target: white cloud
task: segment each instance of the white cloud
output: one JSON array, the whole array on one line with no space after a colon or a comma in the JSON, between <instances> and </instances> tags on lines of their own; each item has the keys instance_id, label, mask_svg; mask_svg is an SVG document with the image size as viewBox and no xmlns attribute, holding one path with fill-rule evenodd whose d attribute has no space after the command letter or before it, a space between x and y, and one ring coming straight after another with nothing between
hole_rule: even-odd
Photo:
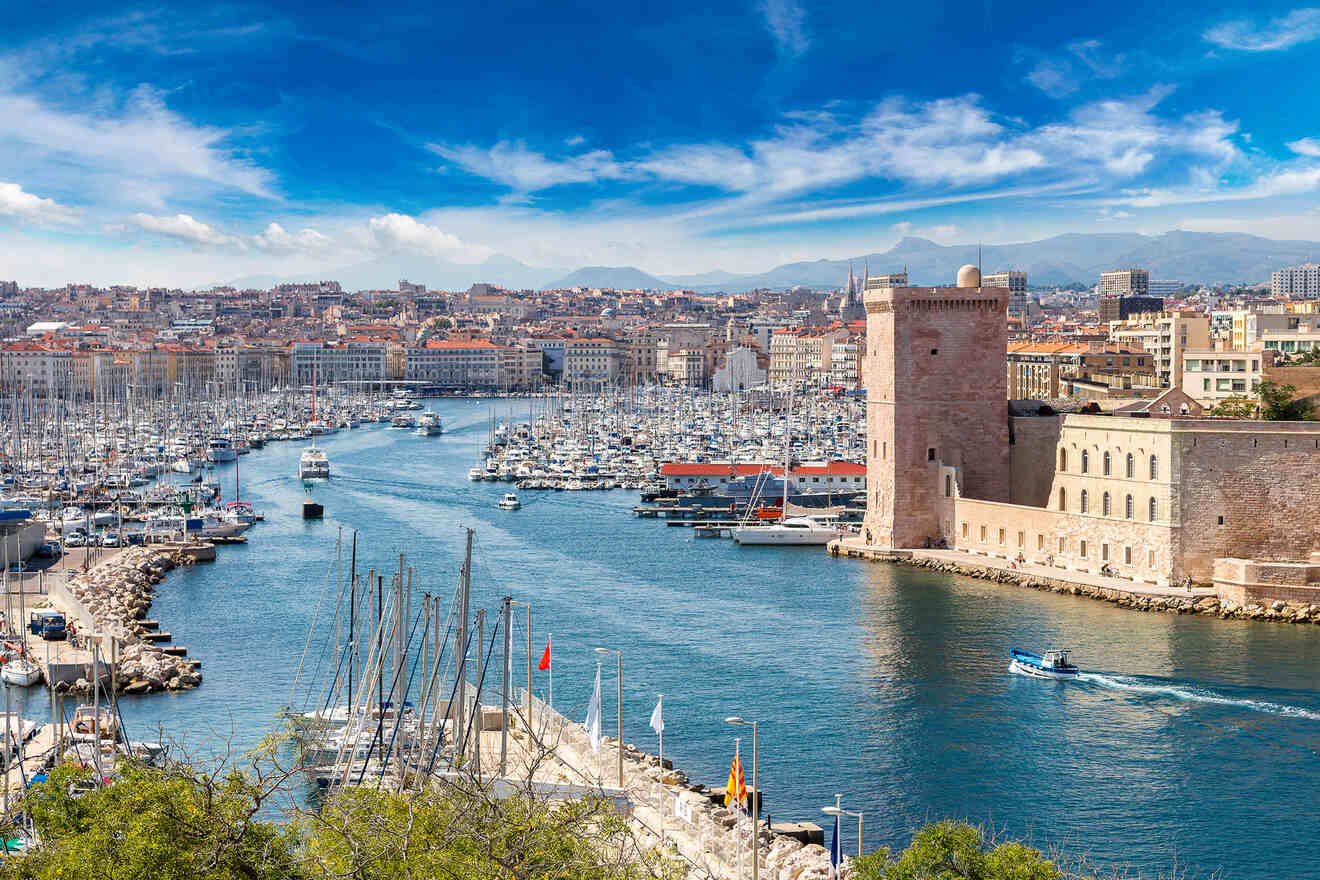
<instances>
[{"instance_id":1,"label":"white cloud","mask_svg":"<svg viewBox=\"0 0 1320 880\"><path fill-rule=\"evenodd\" d=\"M406 215L391 213L385 215L369 218L368 229L374 244L385 251L406 250L427 254L461 263L473 263L482 261L495 252L490 248L464 242L455 235Z\"/></svg>"},{"instance_id":2,"label":"white cloud","mask_svg":"<svg viewBox=\"0 0 1320 880\"><path fill-rule=\"evenodd\" d=\"M1071 65L1064 61L1049 59L1041 59L1026 77L1027 81L1052 98L1063 98L1078 90L1079 84L1071 69Z\"/></svg>"},{"instance_id":3,"label":"white cloud","mask_svg":"<svg viewBox=\"0 0 1320 880\"><path fill-rule=\"evenodd\" d=\"M1225 22L1206 30L1203 35L1205 40L1223 48L1244 51L1268 51L1284 49L1320 38L1320 8L1301 8L1261 25L1249 20L1237 20Z\"/></svg>"},{"instance_id":4,"label":"white cloud","mask_svg":"<svg viewBox=\"0 0 1320 880\"><path fill-rule=\"evenodd\" d=\"M253 238L253 243L260 248L276 251L322 251L334 244L330 238L311 228L305 228L296 233L288 233L278 222L271 222L262 233Z\"/></svg>"},{"instance_id":5,"label":"white cloud","mask_svg":"<svg viewBox=\"0 0 1320 880\"><path fill-rule=\"evenodd\" d=\"M160 94L145 86L136 89L122 101L85 102L81 110L63 109L29 94L20 94L0 87L0 118L23 121L21 125L9 125L0 130L0 145L9 155L0 167L19 167L36 174L56 176L65 184L99 189L120 199L162 205L168 197L225 191L272 199L271 175L226 147L232 135L229 130L192 124L169 109Z\"/></svg>"},{"instance_id":6,"label":"white cloud","mask_svg":"<svg viewBox=\"0 0 1320 880\"><path fill-rule=\"evenodd\" d=\"M521 142L501 141L487 149L470 145L456 146L434 143L427 145L428 149L473 174L501 183L521 192L533 192L564 184L577 183L591 183L625 176L623 169L607 150L596 150L560 159L552 159L543 154L529 149Z\"/></svg>"},{"instance_id":7,"label":"white cloud","mask_svg":"<svg viewBox=\"0 0 1320 880\"><path fill-rule=\"evenodd\" d=\"M1304 138L1291 142L1287 145L1294 153L1304 156L1320 158L1320 140L1313 138Z\"/></svg>"},{"instance_id":8,"label":"white cloud","mask_svg":"<svg viewBox=\"0 0 1320 880\"><path fill-rule=\"evenodd\" d=\"M806 28L806 13L800 3L795 0L762 0L759 9L764 18L766 27L774 39L778 52L782 55L793 57L799 56L806 52L810 45L810 41Z\"/></svg>"},{"instance_id":9,"label":"white cloud","mask_svg":"<svg viewBox=\"0 0 1320 880\"><path fill-rule=\"evenodd\" d=\"M1105 200L1109 204L1120 204L1148 208L1176 205L1280 198L1308 194L1320 188L1320 165L1300 165L1283 167L1258 174L1247 184L1226 187L1218 180L1207 179L1206 174L1194 175L1194 183L1183 187L1144 188L1130 190L1119 196Z\"/></svg>"},{"instance_id":10,"label":"white cloud","mask_svg":"<svg viewBox=\"0 0 1320 880\"><path fill-rule=\"evenodd\" d=\"M17 183L0 181L0 215L38 224L63 224L76 222L76 211L51 199L40 197L24 191L23 187Z\"/></svg>"},{"instance_id":11,"label":"white cloud","mask_svg":"<svg viewBox=\"0 0 1320 880\"><path fill-rule=\"evenodd\" d=\"M159 216L143 213L136 213L127 218L129 223L145 231L186 242L210 246L234 246L243 247L241 240L225 233L208 224L197 220L189 214L181 213L171 216Z\"/></svg>"}]
</instances>

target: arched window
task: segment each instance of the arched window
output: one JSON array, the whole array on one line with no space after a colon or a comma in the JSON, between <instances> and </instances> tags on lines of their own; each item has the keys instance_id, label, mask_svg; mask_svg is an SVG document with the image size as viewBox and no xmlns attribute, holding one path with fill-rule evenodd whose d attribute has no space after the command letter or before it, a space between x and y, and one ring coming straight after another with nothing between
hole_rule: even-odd
<instances>
[{"instance_id":1,"label":"arched window","mask_svg":"<svg viewBox=\"0 0 1320 880\"><path fill-rule=\"evenodd\" d=\"M1154 522L1157 516L1157 500L1152 496L1149 500L1149 521Z\"/></svg>"},{"instance_id":2,"label":"arched window","mask_svg":"<svg viewBox=\"0 0 1320 880\"><path fill-rule=\"evenodd\" d=\"M1150 480L1156 480L1158 476L1158 470L1157 457L1154 455L1150 455Z\"/></svg>"},{"instance_id":3,"label":"arched window","mask_svg":"<svg viewBox=\"0 0 1320 880\"><path fill-rule=\"evenodd\" d=\"M1131 480L1134 476L1134 457L1130 452L1126 457L1126 477Z\"/></svg>"},{"instance_id":4,"label":"arched window","mask_svg":"<svg viewBox=\"0 0 1320 880\"><path fill-rule=\"evenodd\" d=\"M1066 489L1062 487L1058 491L1058 509L1065 512L1067 508L1066 503Z\"/></svg>"},{"instance_id":5,"label":"arched window","mask_svg":"<svg viewBox=\"0 0 1320 880\"><path fill-rule=\"evenodd\" d=\"M1102 466L1103 464L1103 475L1108 477L1111 473L1111 454L1106 450L1103 455Z\"/></svg>"},{"instance_id":6,"label":"arched window","mask_svg":"<svg viewBox=\"0 0 1320 880\"><path fill-rule=\"evenodd\" d=\"M1130 494L1126 496L1125 505L1125 517L1129 520L1133 519L1134 515L1134 503L1133 496Z\"/></svg>"},{"instance_id":7,"label":"arched window","mask_svg":"<svg viewBox=\"0 0 1320 880\"><path fill-rule=\"evenodd\" d=\"M945 497L952 497L952 484L951 475L947 474L945 476Z\"/></svg>"},{"instance_id":8,"label":"arched window","mask_svg":"<svg viewBox=\"0 0 1320 880\"><path fill-rule=\"evenodd\" d=\"M1084 513L1088 512L1088 494L1087 490L1083 489L1080 494L1080 511Z\"/></svg>"},{"instance_id":9,"label":"arched window","mask_svg":"<svg viewBox=\"0 0 1320 880\"><path fill-rule=\"evenodd\" d=\"M1059 454L1059 471L1063 472L1067 470L1067 449L1060 449Z\"/></svg>"},{"instance_id":10,"label":"arched window","mask_svg":"<svg viewBox=\"0 0 1320 880\"><path fill-rule=\"evenodd\" d=\"M1109 516L1111 512L1111 498L1109 493L1105 492L1102 497L1102 515Z\"/></svg>"},{"instance_id":11,"label":"arched window","mask_svg":"<svg viewBox=\"0 0 1320 880\"><path fill-rule=\"evenodd\" d=\"M1087 450L1083 450L1081 454L1081 473L1085 474L1089 472L1089 454Z\"/></svg>"}]
</instances>

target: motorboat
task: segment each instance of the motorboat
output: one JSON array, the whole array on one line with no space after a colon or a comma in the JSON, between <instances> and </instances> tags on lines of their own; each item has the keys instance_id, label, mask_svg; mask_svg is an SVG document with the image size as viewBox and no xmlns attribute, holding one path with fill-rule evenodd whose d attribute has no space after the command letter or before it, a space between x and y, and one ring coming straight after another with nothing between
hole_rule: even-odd
<instances>
[{"instance_id":1,"label":"motorboat","mask_svg":"<svg viewBox=\"0 0 1320 880\"><path fill-rule=\"evenodd\" d=\"M1042 655L1014 649L1011 653L1010 671L1034 677L1057 679L1076 679L1080 673L1080 669L1069 661L1070 650L1048 650Z\"/></svg>"},{"instance_id":2,"label":"motorboat","mask_svg":"<svg viewBox=\"0 0 1320 880\"><path fill-rule=\"evenodd\" d=\"M485 475L486 473L483 467L474 467L469 469L467 477L471 481L481 481L485 479Z\"/></svg>"},{"instance_id":3,"label":"motorboat","mask_svg":"<svg viewBox=\"0 0 1320 880\"><path fill-rule=\"evenodd\" d=\"M209 462L217 463L234 461L237 457L237 453L229 438L223 437L215 437L209 441L206 455Z\"/></svg>"},{"instance_id":4,"label":"motorboat","mask_svg":"<svg viewBox=\"0 0 1320 880\"><path fill-rule=\"evenodd\" d=\"M511 511L520 509L521 505L520 501L515 493L505 493L496 506L502 510L507 510Z\"/></svg>"},{"instance_id":5,"label":"motorboat","mask_svg":"<svg viewBox=\"0 0 1320 880\"><path fill-rule=\"evenodd\" d=\"M741 545L825 545L838 538L844 533L837 526L827 525L809 517L791 517L766 525L746 525L737 527L732 530L732 538Z\"/></svg>"},{"instance_id":6,"label":"motorboat","mask_svg":"<svg viewBox=\"0 0 1320 880\"><path fill-rule=\"evenodd\" d=\"M442 434L442 426L439 416L434 413L427 411L418 417L416 421L416 429L414 433L419 436L437 436Z\"/></svg>"},{"instance_id":7,"label":"motorboat","mask_svg":"<svg viewBox=\"0 0 1320 880\"><path fill-rule=\"evenodd\" d=\"M305 449L301 455L299 462L299 477L304 480L313 479L328 479L330 475L330 467L327 456L324 451L314 446L310 446Z\"/></svg>"}]
</instances>

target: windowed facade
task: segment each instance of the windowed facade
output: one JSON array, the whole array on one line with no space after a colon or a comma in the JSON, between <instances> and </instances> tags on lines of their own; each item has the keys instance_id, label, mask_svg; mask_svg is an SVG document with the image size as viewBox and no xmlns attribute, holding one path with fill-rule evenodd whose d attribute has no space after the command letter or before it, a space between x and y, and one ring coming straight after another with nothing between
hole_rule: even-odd
<instances>
[{"instance_id":1,"label":"windowed facade","mask_svg":"<svg viewBox=\"0 0 1320 880\"><path fill-rule=\"evenodd\" d=\"M1106 451L1103 453L1102 466L1103 475L1107 476L1111 476L1111 457L1110 452Z\"/></svg>"},{"instance_id":2,"label":"windowed facade","mask_svg":"<svg viewBox=\"0 0 1320 880\"><path fill-rule=\"evenodd\" d=\"M1157 502L1155 498L1151 497L1148 504L1149 522L1155 522L1157 518Z\"/></svg>"},{"instance_id":3,"label":"windowed facade","mask_svg":"<svg viewBox=\"0 0 1320 880\"><path fill-rule=\"evenodd\" d=\"M1150 465L1149 472L1151 480L1156 480L1158 477L1158 461L1156 455L1151 455L1149 461Z\"/></svg>"},{"instance_id":4,"label":"windowed facade","mask_svg":"<svg viewBox=\"0 0 1320 880\"><path fill-rule=\"evenodd\" d=\"M1084 513L1088 513L1088 490L1083 489L1080 494L1080 512Z\"/></svg>"},{"instance_id":5,"label":"windowed facade","mask_svg":"<svg viewBox=\"0 0 1320 880\"><path fill-rule=\"evenodd\" d=\"M1083 450L1081 454L1081 473L1085 474L1089 472L1089 454L1087 450Z\"/></svg>"},{"instance_id":6,"label":"windowed facade","mask_svg":"<svg viewBox=\"0 0 1320 880\"><path fill-rule=\"evenodd\" d=\"M1134 457L1130 452L1126 457L1126 470L1125 472L1126 478L1130 479L1134 478Z\"/></svg>"},{"instance_id":7,"label":"windowed facade","mask_svg":"<svg viewBox=\"0 0 1320 880\"><path fill-rule=\"evenodd\" d=\"M1106 492L1102 495L1102 514L1108 517L1111 513L1111 500L1110 493Z\"/></svg>"}]
</instances>

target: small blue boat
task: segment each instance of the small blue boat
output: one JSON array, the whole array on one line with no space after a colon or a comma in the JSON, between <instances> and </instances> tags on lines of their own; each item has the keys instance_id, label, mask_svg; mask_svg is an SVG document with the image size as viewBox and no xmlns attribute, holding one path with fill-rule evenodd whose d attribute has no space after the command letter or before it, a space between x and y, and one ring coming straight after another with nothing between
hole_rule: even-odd
<instances>
[{"instance_id":1,"label":"small blue boat","mask_svg":"<svg viewBox=\"0 0 1320 880\"><path fill-rule=\"evenodd\" d=\"M1034 653L1013 649L1011 653L1010 671L1036 677L1056 679L1075 679L1080 673L1080 669L1069 661L1070 650L1056 650L1046 651L1043 656Z\"/></svg>"}]
</instances>

